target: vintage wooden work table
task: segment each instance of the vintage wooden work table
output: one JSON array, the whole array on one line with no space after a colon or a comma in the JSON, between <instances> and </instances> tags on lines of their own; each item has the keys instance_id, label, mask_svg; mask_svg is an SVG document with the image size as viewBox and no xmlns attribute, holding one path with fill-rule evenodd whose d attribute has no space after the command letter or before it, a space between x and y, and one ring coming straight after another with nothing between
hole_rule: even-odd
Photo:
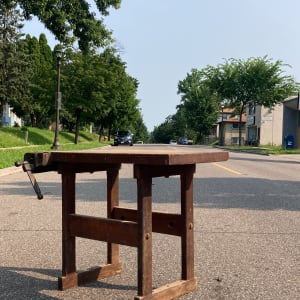
<instances>
[{"instance_id":1,"label":"vintage wooden work table","mask_svg":"<svg viewBox=\"0 0 300 300\"><path fill-rule=\"evenodd\" d=\"M172 299L192 291L196 288L196 280L194 274L194 234L193 211L193 176L197 163L203 163L228 160L228 152L192 147L167 147L163 150L151 149L144 147L111 147L92 151L64 152L27 153L24 157L23 168L28 174L39 198L43 198L34 177L33 173L45 172L54 170L61 174L62 182L62 275L59 279L59 289L66 289L120 273L122 269L122 264L119 258L119 245L137 247L138 255L138 292L135 299ZM156 289L152 289L152 232L181 236L181 265L182 269L181 280L163 286ZM75 195L76 173L106 171L107 175L107 218L102 218L76 214L75 207ZM181 214L152 211L152 177L167 177L179 174L181 186ZM76 271L75 237L79 237L107 242L107 263L84 271ZM133 164L134 173L137 183L137 210L119 206L119 171L122 163Z\"/></svg>"}]
</instances>

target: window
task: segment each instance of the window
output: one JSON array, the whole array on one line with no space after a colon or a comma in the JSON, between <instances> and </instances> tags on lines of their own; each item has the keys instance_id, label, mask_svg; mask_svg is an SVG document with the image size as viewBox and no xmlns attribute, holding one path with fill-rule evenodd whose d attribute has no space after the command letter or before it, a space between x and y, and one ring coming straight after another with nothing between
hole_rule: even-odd
<instances>
[{"instance_id":1,"label":"window","mask_svg":"<svg viewBox=\"0 0 300 300\"><path fill-rule=\"evenodd\" d=\"M232 137L231 140L231 144L235 145L238 144L239 144L239 138L237 137Z\"/></svg>"},{"instance_id":2,"label":"window","mask_svg":"<svg viewBox=\"0 0 300 300\"><path fill-rule=\"evenodd\" d=\"M234 130L238 130L239 128L239 122L235 122L237 123L232 123L232 129ZM244 131L245 129L245 124L242 124L241 126L241 130Z\"/></svg>"},{"instance_id":3,"label":"window","mask_svg":"<svg viewBox=\"0 0 300 300\"><path fill-rule=\"evenodd\" d=\"M254 103L249 103L248 111L248 115L254 115L256 112L256 107Z\"/></svg>"}]
</instances>

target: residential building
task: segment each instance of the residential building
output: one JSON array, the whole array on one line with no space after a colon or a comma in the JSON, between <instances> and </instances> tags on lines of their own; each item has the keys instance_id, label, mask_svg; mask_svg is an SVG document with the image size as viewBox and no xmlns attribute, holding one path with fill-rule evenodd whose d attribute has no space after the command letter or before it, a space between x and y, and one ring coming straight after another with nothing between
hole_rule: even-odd
<instances>
[{"instance_id":1,"label":"residential building","mask_svg":"<svg viewBox=\"0 0 300 300\"><path fill-rule=\"evenodd\" d=\"M18 117L17 117L15 113L13 113L12 109L7 102L4 106L3 114L1 122L3 126L8 126L10 127L16 125L21 126L22 124L22 120Z\"/></svg>"},{"instance_id":2,"label":"residential building","mask_svg":"<svg viewBox=\"0 0 300 300\"><path fill-rule=\"evenodd\" d=\"M299 94L296 96L290 97L283 102L283 117L282 140L282 145L287 146L286 144L288 139L292 138L293 142L293 147L290 148L295 148L300 149L300 111Z\"/></svg>"},{"instance_id":3,"label":"residential building","mask_svg":"<svg viewBox=\"0 0 300 300\"><path fill-rule=\"evenodd\" d=\"M229 119L233 114L234 113L234 109L232 108L224 108L220 111L219 112L218 123L222 121L222 119L225 120Z\"/></svg>"},{"instance_id":4,"label":"residential building","mask_svg":"<svg viewBox=\"0 0 300 300\"><path fill-rule=\"evenodd\" d=\"M282 145L283 119L283 104L278 104L271 108L269 108L252 104L249 104L246 109L247 120L246 123L246 144L253 145L271 145L278 146Z\"/></svg>"},{"instance_id":5,"label":"residential building","mask_svg":"<svg viewBox=\"0 0 300 300\"><path fill-rule=\"evenodd\" d=\"M221 124L220 126L222 119L223 121L229 119L232 115L234 111L234 109L230 108L223 108L223 109L219 111L219 115L217 121L213 126L210 131L209 135L206 136L204 142L207 144L214 142L218 140L221 144L223 142L220 140L221 136Z\"/></svg>"},{"instance_id":6,"label":"residential building","mask_svg":"<svg viewBox=\"0 0 300 300\"><path fill-rule=\"evenodd\" d=\"M219 134L220 144L223 145L239 145L239 130L240 122L239 115L233 116L232 118L231 114L234 110L228 108L225 115L225 110L224 108L223 114L223 118L218 122L219 124L219 129L220 127ZM245 142L245 135L246 137L245 130L246 118L245 114L242 115L241 130L241 144L242 146Z\"/></svg>"},{"instance_id":7,"label":"residential building","mask_svg":"<svg viewBox=\"0 0 300 300\"><path fill-rule=\"evenodd\" d=\"M300 149L300 111L299 96L292 96L283 101L282 103L278 104L271 108L250 104L246 109L247 118L246 129L246 143L252 145L266 145L281 146L291 148L296 148Z\"/></svg>"}]
</instances>

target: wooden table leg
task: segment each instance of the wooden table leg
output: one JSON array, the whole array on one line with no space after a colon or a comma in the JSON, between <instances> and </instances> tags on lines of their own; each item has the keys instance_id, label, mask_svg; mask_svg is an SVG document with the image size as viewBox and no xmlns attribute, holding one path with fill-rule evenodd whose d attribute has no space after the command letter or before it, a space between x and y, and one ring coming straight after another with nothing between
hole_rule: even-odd
<instances>
[{"instance_id":1,"label":"wooden table leg","mask_svg":"<svg viewBox=\"0 0 300 300\"><path fill-rule=\"evenodd\" d=\"M62 176L62 277L60 277L58 283L60 291L78 285L78 277L76 271L76 247L75 236L70 236L68 229L68 215L75 213L75 183L76 173L64 173L63 171Z\"/></svg>"},{"instance_id":2,"label":"wooden table leg","mask_svg":"<svg viewBox=\"0 0 300 300\"><path fill-rule=\"evenodd\" d=\"M137 179L138 215L138 296L144 296L151 295L152 291L152 178L147 176L146 172L141 172L142 175Z\"/></svg>"},{"instance_id":3,"label":"wooden table leg","mask_svg":"<svg viewBox=\"0 0 300 300\"><path fill-rule=\"evenodd\" d=\"M172 299L195 290L197 284L194 275L194 249L193 226L193 175L195 171L195 165L165 166L151 166L135 165L134 176L137 180L138 190L138 295L133 299L138 300L145 300ZM153 290L152 287L152 189L152 178L164 176L168 177L174 175L180 175L181 189L181 214L180 216L182 227L180 235L181 237L182 259L182 279L162 286Z\"/></svg>"},{"instance_id":4,"label":"wooden table leg","mask_svg":"<svg viewBox=\"0 0 300 300\"><path fill-rule=\"evenodd\" d=\"M74 172L62 172L62 277L59 278L59 289L63 290L81 285L90 282L118 274L122 271L122 264L119 259L119 245L117 244L108 243L107 250L107 264L102 265L90 268L90 269L78 272L76 270L76 237L70 234L68 220L70 215L75 214L75 181L76 177L75 168ZM120 164L115 165L103 168L103 169L107 168L107 212L108 218L113 217L113 208L119 205L119 174Z\"/></svg>"},{"instance_id":5,"label":"wooden table leg","mask_svg":"<svg viewBox=\"0 0 300 300\"><path fill-rule=\"evenodd\" d=\"M118 167L107 170L107 215L108 219L113 217L113 208L117 206L119 206L119 170L120 166L118 166ZM119 244L107 243L107 263L110 264L116 265L120 265L120 269L122 266L119 257Z\"/></svg>"},{"instance_id":6,"label":"wooden table leg","mask_svg":"<svg viewBox=\"0 0 300 300\"><path fill-rule=\"evenodd\" d=\"M193 211L193 174L195 171L195 165L185 166L185 171L180 175L181 183L181 213L183 226L181 239L182 257L182 279L187 280L194 279L194 234Z\"/></svg>"}]
</instances>

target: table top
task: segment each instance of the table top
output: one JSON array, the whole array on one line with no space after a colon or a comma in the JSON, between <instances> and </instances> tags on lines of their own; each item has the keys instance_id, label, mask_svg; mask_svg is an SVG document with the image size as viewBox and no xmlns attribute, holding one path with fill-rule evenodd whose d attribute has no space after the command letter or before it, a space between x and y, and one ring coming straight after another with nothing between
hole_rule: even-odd
<instances>
[{"instance_id":1,"label":"table top","mask_svg":"<svg viewBox=\"0 0 300 300\"><path fill-rule=\"evenodd\" d=\"M177 165L192 164L212 162L223 161L227 160L229 156L228 152L221 150L205 147L192 147L188 146L178 147L170 147L168 146L159 148L151 147L127 147L105 147L92 150L76 151L65 151L61 152L59 151L49 152L49 160L53 163L82 163L86 164L101 163L124 163L150 165Z\"/></svg>"}]
</instances>

